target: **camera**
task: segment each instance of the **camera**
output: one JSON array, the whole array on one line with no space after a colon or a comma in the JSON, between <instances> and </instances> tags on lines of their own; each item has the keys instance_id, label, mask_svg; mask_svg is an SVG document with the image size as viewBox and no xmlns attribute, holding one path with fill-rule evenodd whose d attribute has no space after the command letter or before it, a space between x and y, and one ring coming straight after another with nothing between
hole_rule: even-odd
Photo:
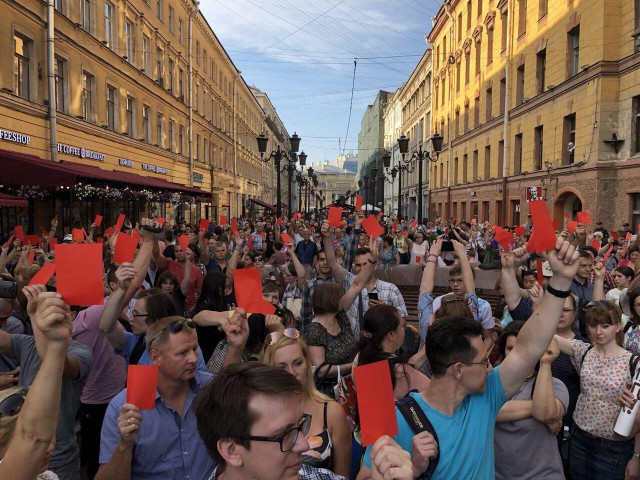
<instances>
[{"instance_id":1,"label":"camera","mask_svg":"<svg viewBox=\"0 0 640 480\"><path fill-rule=\"evenodd\" d=\"M13 299L17 298L18 289L17 282L11 280L1 279L0 282L0 298Z\"/></svg>"},{"instance_id":2,"label":"camera","mask_svg":"<svg viewBox=\"0 0 640 480\"><path fill-rule=\"evenodd\" d=\"M280 305L278 305L275 310L274 315L275 315L281 318L284 318L285 312L284 307Z\"/></svg>"}]
</instances>

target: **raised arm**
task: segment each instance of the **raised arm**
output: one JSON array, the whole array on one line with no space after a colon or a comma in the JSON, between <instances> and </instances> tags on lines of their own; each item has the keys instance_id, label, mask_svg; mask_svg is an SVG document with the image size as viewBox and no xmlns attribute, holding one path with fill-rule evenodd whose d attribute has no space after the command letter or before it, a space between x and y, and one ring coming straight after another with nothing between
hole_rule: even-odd
<instances>
[{"instance_id":1,"label":"raised arm","mask_svg":"<svg viewBox=\"0 0 640 480\"><path fill-rule=\"evenodd\" d=\"M561 401L556 398L553 386L552 365L553 361L557 358L560 352L556 339L552 339L550 344L540 361L540 366L536 380L533 396L532 417L540 422L547 423L556 421L562 418L564 414L564 407Z\"/></svg>"},{"instance_id":2,"label":"raised arm","mask_svg":"<svg viewBox=\"0 0 640 480\"><path fill-rule=\"evenodd\" d=\"M345 254L343 262L343 267L348 271L350 271L354 260L355 254L359 240L361 232L361 223L364 219L364 213L360 211L356 215L355 223L352 236L350 242L345 250Z\"/></svg>"},{"instance_id":3,"label":"raised arm","mask_svg":"<svg viewBox=\"0 0 640 480\"><path fill-rule=\"evenodd\" d=\"M593 294L592 299L594 301L600 301L605 300L604 285L604 280L606 269L602 262L596 262L594 266L595 277Z\"/></svg>"},{"instance_id":4,"label":"raised arm","mask_svg":"<svg viewBox=\"0 0 640 480\"><path fill-rule=\"evenodd\" d=\"M565 300L565 294L568 295L572 280L577 272L579 253L568 241L558 238L554 249L549 250L544 255L548 260L553 273L542 301L531 317L525 324L518 336L518 341L513 350L502 364L499 370L500 376L506 397L510 399L520 387L545 352L555 333ZM505 252L503 257L511 255L522 257L527 253L525 249L516 249L513 253ZM557 295L551 294L552 290L559 293Z\"/></svg>"},{"instance_id":5,"label":"raised arm","mask_svg":"<svg viewBox=\"0 0 640 480\"><path fill-rule=\"evenodd\" d=\"M337 283L341 285L344 282L346 271L342 266L337 263L335 252L331 238L331 228L328 222L324 220L321 230L323 247L328 265L331 267L333 275Z\"/></svg>"},{"instance_id":6,"label":"raised arm","mask_svg":"<svg viewBox=\"0 0 640 480\"><path fill-rule=\"evenodd\" d=\"M192 261L189 253L185 257L185 262L184 267L185 271L184 275L183 280L180 284L180 289L182 293L185 297L188 295L190 288L189 286L192 274Z\"/></svg>"},{"instance_id":7,"label":"raised arm","mask_svg":"<svg viewBox=\"0 0 640 480\"><path fill-rule=\"evenodd\" d=\"M200 260L202 264L207 265L210 259L210 255L205 240L205 231L200 231L198 234L198 244L200 251Z\"/></svg>"},{"instance_id":8,"label":"raised arm","mask_svg":"<svg viewBox=\"0 0 640 480\"><path fill-rule=\"evenodd\" d=\"M6 244L2 245L0 255L0 272L4 272L6 268L7 261L9 249L10 245Z\"/></svg>"},{"instance_id":9,"label":"raised arm","mask_svg":"<svg viewBox=\"0 0 640 480\"><path fill-rule=\"evenodd\" d=\"M432 293L435 285L435 274L439 257L441 252L443 242L442 238L438 238L432 243L428 257L425 262L425 267L420 286L420 294Z\"/></svg>"},{"instance_id":10,"label":"raised arm","mask_svg":"<svg viewBox=\"0 0 640 480\"><path fill-rule=\"evenodd\" d=\"M465 293L470 294L475 293L475 282L472 269L469 261L465 251L465 245L456 240L452 240L454 251L457 257L460 264L463 280L465 288Z\"/></svg>"},{"instance_id":11,"label":"raised arm","mask_svg":"<svg viewBox=\"0 0 640 480\"><path fill-rule=\"evenodd\" d=\"M521 290L517 282L516 268L523 262L526 256L525 254L515 255L509 252L506 252L502 257L502 289L507 306L511 310L515 310L521 300ZM515 249L522 254L523 249Z\"/></svg>"},{"instance_id":12,"label":"raised arm","mask_svg":"<svg viewBox=\"0 0 640 480\"><path fill-rule=\"evenodd\" d=\"M298 288L303 289L307 281L306 274L304 267L299 260L295 252L294 246L290 243L286 247L292 262L293 262L295 269L297 278L297 282Z\"/></svg>"},{"instance_id":13,"label":"raised arm","mask_svg":"<svg viewBox=\"0 0 640 480\"><path fill-rule=\"evenodd\" d=\"M132 281L138 273L134 266L129 263L122 263L116 271L117 287L110 296L105 306L99 322L99 327L115 350L121 350L125 342L125 330L117 321L126 303L124 301Z\"/></svg>"},{"instance_id":14,"label":"raised arm","mask_svg":"<svg viewBox=\"0 0 640 480\"><path fill-rule=\"evenodd\" d=\"M340 304L340 308L345 311L347 311L355 301L362 290L371 279L374 274L378 259L378 251L375 244L375 239L370 239L370 243L371 257L364 268L362 268L345 294L341 297Z\"/></svg>"},{"instance_id":15,"label":"raised arm","mask_svg":"<svg viewBox=\"0 0 640 480\"><path fill-rule=\"evenodd\" d=\"M152 253L154 259L158 268L162 270L166 269L166 268L168 264L168 260L160 251L158 242L156 241L153 246Z\"/></svg>"}]
</instances>

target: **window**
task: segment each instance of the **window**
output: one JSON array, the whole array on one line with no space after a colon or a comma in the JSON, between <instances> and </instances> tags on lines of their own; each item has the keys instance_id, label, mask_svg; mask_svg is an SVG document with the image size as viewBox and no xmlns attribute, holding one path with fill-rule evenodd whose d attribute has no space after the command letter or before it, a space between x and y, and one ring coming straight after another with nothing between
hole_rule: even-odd
<instances>
[{"instance_id":1,"label":"window","mask_svg":"<svg viewBox=\"0 0 640 480\"><path fill-rule=\"evenodd\" d=\"M111 130L115 130L116 121L115 118L116 111L115 107L116 97L116 91L115 87L107 86L107 128Z\"/></svg>"},{"instance_id":2,"label":"window","mask_svg":"<svg viewBox=\"0 0 640 480\"><path fill-rule=\"evenodd\" d=\"M156 79L158 84L162 87L164 86L163 69L163 50L159 46L156 50Z\"/></svg>"},{"instance_id":3,"label":"window","mask_svg":"<svg viewBox=\"0 0 640 480\"><path fill-rule=\"evenodd\" d=\"M573 76L577 74L579 70L579 53L580 33L580 29L579 25L574 28L568 33L568 51L567 62L568 77Z\"/></svg>"},{"instance_id":4,"label":"window","mask_svg":"<svg viewBox=\"0 0 640 480\"><path fill-rule=\"evenodd\" d=\"M135 64L135 33L133 21L125 20L125 31L126 53L127 59L130 64Z\"/></svg>"},{"instance_id":5,"label":"window","mask_svg":"<svg viewBox=\"0 0 640 480\"><path fill-rule=\"evenodd\" d=\"M202 161L206 163L207 161L208 146L208 142L206 138L204 139L203 140L203 152Z\"/></svg>"},{"instance_id":6,"label":"window","mask_svg":"<svg viewBox=\"0 0 640 480\"><path fill-rule=\"evenodd\" d=\"M178 93L181 100L184 100L184 72L182 68L178 68Z\"/></svg>"},{"instance_id":7,"label":"window","mask_svg":"<svg viewBox=\"0 0 640 480\"><path fill-rule=\"evenodd\" d=\"M505 80L504 78L500 80L500 96L499 113L500 115L504 115L505 111L506 93L506 78Z\"/></svg>"},{"instance_id":8,"label":"window","mask_svg":"<svg viewBox=\"0 0 640 480\"><path fill-rule=\"evenodd\" d=\"M179 126L178 147L178 154L182 154L184 150L184 128L181 124L181 126Z\"/></svg>"},{"instance_id":9,"label":"window","mask_svg":"<svg viewBox=\"0 0 640 480\"><path fill-rule=\"evenodd\" d=\"M482 14L482 9L483 5L482 4L482 0L478 0L477 4L478 16L479 18Z\"/></svg>"},{"instance_id":10,"label":"window","mask_svg":"<svg viewBox=\"0 0 640 480\"><path fill-rule=\"evenodd\" d=\"M30 60L32 53L33 42L28 38L16 33L13 38L14 42L14 63L13 68L14 72L14 93L19 96L26 99L30 99L30 77L31 73L30 68Z\"/></svg>"},{"instance_id":11,"label":"window","mask_svg":"<svg viewBox=\"0 0 640 480\"><path fill-rule=\"evenodd\" d=\"M200 134L196 134L196 142L194 154L194 158L196 161L199 160L200 144Z\"/></svg>"},{"instance_id":12,"label":"window","mask_svg":"<svg viewBox=\"0 0 640 480\"><path fill-rule=\"evenodd\" d=\"M196 61L199 66L200 64L200 42L196 40L196 45L195 49Z\"/></svg>"},{"instance_id":13,"label":"window","mask_svg":"<svg viewBox=\"0 0 640 480\"><path fill-rule=\"evenodd\" d=\"M498 166L497 164L498 170L497 175L498 179L503 177L504 163L504 142L502 139L498 144Z\"/></svg>"},{"instance_id":14,"label":"window","mask_svg":"<svg viewBox=\"0 0 640 480\"><path fill-rule=\"evenodd\" d=\"M105 2L104 8L105 20L105 38L106 46L112 49L114 48L113 39L114 41L114 20L115 10L113 5L109 2Z\"/></svg>"},{"instance_id":15,"label":"window","mask_svg":"<svg viewBox=\"0 0 640 480\"><path fill-rule=\"evenodd\" d=\"M523 138L522 133L515 135L514 144L514 174L520 174L522 171L522 142Z\"/></svg>"},{"instance_id":16,"label":"window","mask_svg":"<svg viewBox=\"0 0 640 480\"><path fill-rule=\"evenodd\" d=\"M640 96L637 96L632 99L633 116L632 120L633 124L632 128L633 134L633 143L631 148L632 153L636 154L640 152Z\"/></svg>"},{"instance_id":17,"label":"window","mask_svg":"<svg viewBox=\"0 0 640 480\"><path fill-rule=\"evenodd\" d=\"M174 60L170 58L169 60L168 58L168 91L173 94L174 92L174 74L175 64Z\"/></svg>"},{"instance_id":18,"label":"window","mask_svg":"<svg viewBox=\"0 0 640 480\"><path fill-rule=\"evenodd\" d=\"M168 18L169 22L168 28L169 26L169 31L174 34L175 22L175 15L174 10L172 6L169 6L169 16Z\"/></svg>"},{"instance_id":19,"label":"window","mask_svg":"<svg viewBox=\"0 0 640 480\"><path fill-rule=\"evenodd\" d=\"M478 180L478 150L473 151L472 164L472 181L475 182Z\"/></svg>"},{"instance_id":20,"label":"window","mask_svg":"<svg viewBox=\"0 0 640 480\"><path fill-rule=\"evenodd\" d=\"M445 66L448 62L447 53L447 37L446 34L443 38L443 44L442 42L443 50L443 61L445 64Z\"/></svg>"},{"instance_id":21,"label":"window","mask_svg":"<svg viewBox=\"0 0 640 480\"><path fill-rule=\"evenodd\" d=\"M469 84L470 78L470 52L466 52L465 55L465 84Z\"/></svg>"},{"instance_id":22,"label":"window","mask_svg":"<svg viewBox=\"0 0 640 480\"><path fill-rule=\"evenodd\" d=\"M484 170L484 180L488 180L491 176L491 149L490 145L486 145L485 148Z\"/></svg>"},{"instance_id":23,"label":"window","mask_svg":"<svg viewBox=\"0 0 640 480\"><path fill-rule=\"evenodd\" d=\"M474 127L472 128L476 128L479 126L480 122L480 101L479 97L475 97L474 108Z\"/></svg>"},{"instance_id":24,"label":"window","mask_svg":"<svg viewBox=\"0 0 640 480\"><path fill-rule=\"evenodd\" d=\"M150 107L144 104L142 109L143 131L143 138L145 142L150 143L151 138L150 137Z\"/></svg>"},{"instance_id":25,"label":"window","mask_svg":"<svg viewBox=\"0 0 640 480\"><path fill-rule=\"evenodd\" d=\"M203 49L203 69L206 74L208 70L208 55L206 49Z\"/></svg>"},{"instance_id":26,"label":"window","mask_svg":"<svg viewBox=\"0 0 640 480\"><path fill-rule=\"evenodd\" d=\"M458 15L458 39L459 41L462 40L462 32L463 22L462 17L462 13L461 11Z\"/></svg>"},{"instance_id":27,"label":"window","mask_svg":"<svg viewBox=\"0 0 640 480\"><path fill-rule=\"evenodd\" d=\"M455 115L454 130L453 134L454 138L458 136L460 131L460 124L459 119L460 121L460 115L459 110L456 110Z\"/></svg>"},{"instance_id":28,"label":"window","mask_svg":"<svg viewBox=\"0 0 640 480\"><path fill-rule=\"evenodd\" d=\"M508 24L508 16L506 13L501 15L501 52L505 52L506 49Z\"/></svg>"},{"instance_id":29,"label":"window","mask_svg":"<svg viewBox=\"0 0 640 480\"><path fill-rule=\"evenodd\" d=\"M464 112L464 121L463 119L464 125L464 133L466 134L469 130L469 109L468 105L465 105Z\"/></svg>"},{"instance_id":30,"label":"window","mask_svg":"<svg viewBox=\"0 0 640 480\"><path fill-rule=\"evenodd\" d=\"M493 60L493 39L494 29L490 27L487 31L487 65L491 64Z\"/></svg>"},{"instance_id":31,"label":"window","mask_svg":"<svg viewBox=\"0 0 640 480\"><path fill-rule=\"evenodd\" d=\"M516 75L516 105L522 104L524 100L525 78L525 68L524 64L517 68Z\"/></svg>"},{"instance_id":32,"label":"window","mask_svg":"<svg viewBox=\"0 0 640 480\"><path fill-rule=\"evenodd\" d=\"M475 74L479 76L481 65L481 44L478 42L476 42L475 47Z\"/></svg>"},{"instance_id":33,"label":"window","mask_svg":"<svg viewBox=\"0 0 640 480\"><path fill-rule=\"evenodd\" d=\"M199 96L200 98L199 92L199 88L200 88L199 84L195 84L194 93L194 100L193 104L194 108L197 112L198 109L199 103Z\"/></svg>"},{"instance_id":34,"label":"window","mask_svg":"<svg viewBox=\"0 0 640 480\"><path fill-rule=\"evenodd\" d=\"M485 121L487 122L491 120L492 120L493 116L492 115L492 88L488 88L486 91L486 97L485 102L486 112L485 110L486 117Z\"/></svg>"},{"instance_id":35,"label":"window","mask_svg":"<svg viewBox=\"0 0 640 480\"><path fill-rule=\"evenodd\" d=\"M460 91L461 75L461 62L458 62L456 65L456 91L458 92Z\"/></svg>"},{"instance_id":36,"label":"window","mask_svg":"<svg viewBox=\"0 0 640 480\"><path fill-rule=\"evenodd\" d=\"M184 34L183 21L182 19L178 19L178 34L179 42L184 45Z\"/></svg>"},{"instance_id":37,"label":"window","mask_svg":"<svg viewBox=\"0 0 640 480\"><path fill-rule=\"evenodd\" d=\"M169 120L169 149L173 152L175 149L175 124L173 120Z\"/></svg>"},{"instance_id":38,"label":"window","mask_svg":"<svg viewBox=\"0 0 640 480\"><path fill-rule=\"evenodd\" d=\"M446 94L445 83L446 79L443 77L441 82L442 88L441 102L441 106L444 106L445 102L445 92Z\"/></svg>"},{"instance_id":39,"label":"window","mask_svg":"<svg viewBox=\"0 0 640 480\"><path fill-rule=\"evenodd\" d=\"M457 185L458 184L459 166L459 161L458 157L455 157L454 162L454 170L453 185Z\"/></svg>"},{"instance_id":40,"label":"window","mask_svg":"<svg viewBox=\"0 0 640 480\"><path fill-rule=\"evenodd\" d=\"M575 142L576 120L576 114L574 113L564 117L563 128L563 137L562 160L563 165L572 164L575 160Z\"/></svg>"},{"instance_id":41,"label":"window","mask_svg":"<svg viewBox=\"0 0 640 480\"><path fill-rule=\"evenodd\" d=\"M135 99L127 95L126 112L126 120L127 124L126 127L127 135L133 139L135 132Z\"/></svg>"},{"instance_id":42,"label":"window","mask_svg":"<svg viewBox=\"0 0 640 480\"><path fill-rule=\"evenodd\" d=\"M444 186L444 164L441 164L440 167L440 185L441 187Z\"/></svg>"},{"instance_id":43,"label":"window","mask_svg":"<svg viewBox=\"0 0 640 480\"><path fill-rule=\"evenodd\" d=\"M548 12L548 0L539 0L539 9L538 18L539 20L543 18Z\"/></svg>"},{"instance_id":44,"label":"window","mask_svg":"<svg viewBox=\"0 0 640 480\"><path fill-rule=\"evenodd\" d=\"M164 119L162 114L158 112L156 122L156 136L157 146L162 147L164 142L163 135L163 125Z\"/></svg>"},{"instance_id":45,"label":"window","mask_svg":"<svg viewBox=\"0 0 640 480\"><path fill-rule=\"evenodd\" d=\"M467 19L467 30L469 30L471 29L472 21L471 23L472 17L472 9L471 0L468 0L467 3L466 7Z\"/></svg>"},{"instance_id":46,"label":"window","mask_svg":"<svg viewBox=\"0 0 640 480\"><path fill-rule=\"evenodd\" d=\"M536 92L539 94L544 93L545 88L546 66L546 48L537 53L536 58Z\"/></svg>"},{"instance_id":47,"label":"window","mask_svg":"<svg viewBox=\"0 0 640 480\"><path fill-rule=\"evenodd\" d=\"M518 38L526 33L526 26L527 4L527 0L518 0Z\"/></svg>"},{"instance_id":48,"label":"window","mask_svg":"<svg viewBox=\"0 0 640 480\"><path fill-rule=\"evenodd\" d=\"M463 157L462 176L462 182L467 184L468 180L468 155L464 153Z\"/></svg>"},{"instance_id":49,"label":"window","mask_svg":"<svg viewBox=\"0 0 640 480\"><path fill-rule=\"evenodd\" d=\"M539 126L534 128L534 160L535 170L541 170L543 163L543 126Z\"/></svg>"},{"instance_id":50,"label":"window","mask_svg":"<svg viewBox=\"0 0 640 480\"><path fill-rule=\"evenodd\" d=\"M59 11L60 13L64 14L63 7L63 0L54 0L54 6L55 10Z\"/></svg>"},{"instance_id":51,"label":"window","mask_svg":"<svg viewBox=\"0 0 640 480\"><path fill-rule=\"evenodd\" d=\"M159 20L163 20L163 0L156 0L156 11L157 17Z\"/></svg>"},{"instance_id":52,"label":"window","mask_svg":"<svg viewBox=\"0 0 640 480\"><path fill-rule=\"evenodd\" d=\"M150 42L150 38L143 34L142 42L143 66L142 70L146 72L148 76L151 72L151 59Z\"/></svg>"},{"instance_id":53,"label":"window","mask_svg":"<svg viewBox=\"0 0 640 480\"><path fill-rule=\"evenodd\" d=\"M66 90L67 86L65 76L66 62L62 59L55 57L55 86L56 108L58 112L66 112L66 106L65 102L66 98Z\"/></svg>"},{"instance_id":54,"label":"window","mask_svg":"<svg viewBox=\"0 0 640 480\"><path fill-rule=\"evenodd\" d=\"M88 121L93 122L94 120L93 99L94 77L87 72L83 71L82 76L82 108L83 118Z\"/></svg>"},{"instance_id":55,"label":"window","mask_svg":"<svg viewBox=\"0 0 640 480\"><path fill-rule=\"evenodd\" d=\"M439 68L440 60L440 48L439 44L436 48L436 68Z\"/></svg>"},{"instance_id":56,"label":"window","mask_svg":"<svg viewBox=\"0 0 640 480\"><path fill-rule=\"evenodd\" d=\"M81 4L82 27L86 32L91 32L91 0L80 0Z\"/></svg>"}]
</instances>

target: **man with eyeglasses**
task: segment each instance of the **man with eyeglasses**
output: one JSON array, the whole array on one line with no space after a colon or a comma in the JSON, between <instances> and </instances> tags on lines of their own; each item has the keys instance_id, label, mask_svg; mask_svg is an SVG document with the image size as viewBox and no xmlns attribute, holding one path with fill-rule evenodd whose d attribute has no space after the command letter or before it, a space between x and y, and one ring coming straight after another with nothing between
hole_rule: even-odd
<instances>
[{"instance_id":1,"label":"man with eyeglasses","mask_svg":"<svg viewBox=\"0 0 640 480\"><path fill-rule=\"evenodd\" d=\"M213 377L210 373L197 371L198 353L198 343L194 322L176 316L163 319L149 325L145 338L147 351L154 364L158 366L158 381L154 410L140 410L138 406L127 403L127 388L118 394L110 403L106 413L101 434L100 466L95 480L133 479L194 480L207 478L213 470L214 462L207 454L205 446L197 431L194 403L203 388ZM235 316L245 315L241 309L236 309Z\"/></svg>"},{"instance_id":2,"label":"man with eyeglasses","mask_svg":"<svg viewBox=\"0 0 640 480\"><path fill-rule=\"evenodd\" d=\"M550 266L554 272L543 298L536 310L520 331L517 344L501 365L494 370L488 359L493 347L483 341L483 329L475 320L464 318L443 318L429 327L425 348L433 376L427 390L410 394L432 424L438 439L438 461L431 480L458 479L495 480L494 435L496 418L502 405L517 393L546 350L555 333L566 299L570 294L571 282L578 268L578 253L570 243L558 237L555 248L546 252ZM415 434L400 412L396 409L399 433L393 438L407 451L412 453L415 478L428 469L433 454L425 455L424 445L429 435L426 431ZM511 265L528 254L523 247L511 252L504 252L502 260L504 265ZM367 448L362 469L357 480L372 478L370 452Z\"/></svg>"},{"instance_id":3,"label":"man with eyeglasses","mask_svg":"<svg viewBox=\"0 0 640 480\"><path fill-rule=\"evenodd\" d=\"M302 411L303 389L299 382L289 373L282 369L263 365L255 361L232 365L222 370L200 395L196 407L198 429L209 453L216 462L215 470L208 480L223 480L227 478L237 480L343 480L345 478L325 469L321 469L302 463L303 455L310 447L306 436L309 432L312 418ZM373 461L376 477L383 480L413 480L410 456L388 437L381 437L373 446Z\"/></svg>"}]
</instances>

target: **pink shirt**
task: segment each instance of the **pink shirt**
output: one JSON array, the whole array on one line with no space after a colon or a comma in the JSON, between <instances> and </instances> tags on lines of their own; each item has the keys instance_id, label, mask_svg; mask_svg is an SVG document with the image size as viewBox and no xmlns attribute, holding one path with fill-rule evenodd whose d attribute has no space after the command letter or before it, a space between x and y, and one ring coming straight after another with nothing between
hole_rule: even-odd
<instances>
[{"instance_id":1,"label":"pink shirt","mask_svg":"<svg viewBox=\"0 0 640 480\"><path fill-rule=\"evenodd\" d=\"M104 305L97 305L81 311L74 320L72 334L73 339L92 349L93 355L93 365L81 395L81 402L87 404L107 404L125 387L126 377L126 369L124 357L117 355L106 337L101 331L99 327L100 318L104 310Z\"/></svg>"},{"instance_id":2,"label":"pink shirt","mask_svg":"<svg viewBox=\"0 0 640 480\"><path fill-rule=\"evenodd\" d=\"M191 276L189 284L189 291L185 300L185 306L186 310L190 310L196 303L196 294L201 291L204 279L202 272L194 265L192 264L191 268L192 268ZM171 259L167 259L168 263L165 269L175 274L181 284L182 280L183 282L185 270L184 265L177 262Z\"/></svg>"}]
</instances>

